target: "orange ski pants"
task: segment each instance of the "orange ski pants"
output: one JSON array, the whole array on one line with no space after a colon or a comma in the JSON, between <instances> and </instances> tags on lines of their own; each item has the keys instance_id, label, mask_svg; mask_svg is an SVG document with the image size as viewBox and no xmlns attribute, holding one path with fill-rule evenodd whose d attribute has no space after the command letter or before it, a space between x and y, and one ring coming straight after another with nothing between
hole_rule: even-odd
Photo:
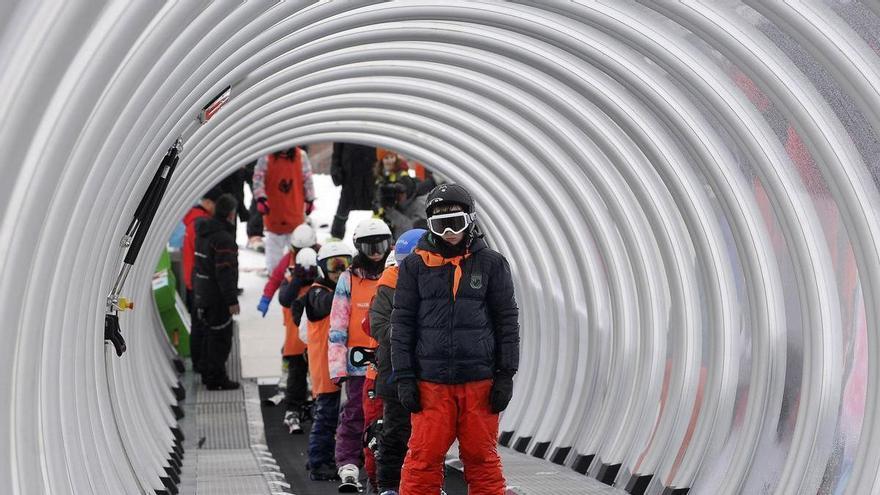
<instances>
[{"instance_id":1,"label":"orange ski pants","mask_svg":"<svg viewBox=\"0 0 880 495\"><path fill-rule=\"evenodd\" d=\"M485 380L463 384L447 385L420 381L419 386L422 409L420 413L412 414L412 431L402 471L400 490L400 495L422 495L439 493L444 481L445 457L455 439L459 439L460 453L469 495L504 495L506 483L502 471L501 461L497 451L497 441L500 415L491 413L489 398L492 380Z\"/></svg>"}]
</instances>

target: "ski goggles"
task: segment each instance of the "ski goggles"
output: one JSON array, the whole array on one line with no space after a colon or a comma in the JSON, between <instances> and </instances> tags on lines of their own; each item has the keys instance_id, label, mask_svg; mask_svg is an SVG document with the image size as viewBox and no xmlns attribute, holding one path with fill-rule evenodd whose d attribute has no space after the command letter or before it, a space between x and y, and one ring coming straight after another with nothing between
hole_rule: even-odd
<instances>
[{"instance_id":1,"label":"ski goggles","mask_svg":"<svg viewBox=\"0 0 880 495\"><path fill-rule=\"evenodd\" d=\"M433 215L427 219L429 230L436 235L441 236L448 232L455 234L459 234L465 231L473 221L473 216L465 212L455 212Z\"/></svg>"},{"instance_id":2,"label":"ski goggles","mask_svg":"<svg viewBox=\"0 0 880 495\"><path fill-rule=\"evenodd\" d=\"M350 266L351 262L350 258L344 257L333 257L326 260L326 265L328 273L340 273L345 271Z\"/></svg>"},{"instance_id":3,"label":"ski goggles","mask_svg":"<svg viewBox=\"0 0 880 495\"><path fill-rule=\"evenodd\" d=\"M356 249L361 253L367 256L371 256L381 254L388 252L391 246L391 242L389 238L386 238L381 240L370 242L359 242L355 243Z\"/></svg>"}]
</instances>

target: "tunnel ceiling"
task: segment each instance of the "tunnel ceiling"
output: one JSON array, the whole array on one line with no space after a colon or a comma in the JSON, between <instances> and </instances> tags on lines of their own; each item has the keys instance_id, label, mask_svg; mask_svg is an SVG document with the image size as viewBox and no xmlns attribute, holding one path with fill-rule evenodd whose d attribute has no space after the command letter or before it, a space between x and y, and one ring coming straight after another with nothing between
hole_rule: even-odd
<instances>
[{"instance_id":1,"label":"tunnel ceiling","mask_svg":"<svg viewBox=\"0 0 880 495\"><path fill-rule=\"evenodd\" d=\"M0 215L0 307L5 345L0 348L0 440L9 461L0 464L0 484L7 493L133 493L158 491L174 423L170 387L176 380L158 317L147 302L119 318L130 350L120 358L102 340L105 302L126 254L119 242L165 151L180 140L180 161L125 290L135 301L149 301L152 263L192 200L235 168L281 146L328 141L358 142L397 149L472 189L488 237L512 262L522 314L522 357L513 402L501 421L503 443L599 477L620 468L610 481L623 488L642 479L652 494L669 488L691 488L693 493L869 493L878 489L878 313L880 306L880 223L877 215L880 117L880 3L865 1L602 0L565 2L413 1L84 2L14 0L0 5ZM232 99L206 124L197 120L202 107L228 86Z\"/></svg>"}]
</instances>

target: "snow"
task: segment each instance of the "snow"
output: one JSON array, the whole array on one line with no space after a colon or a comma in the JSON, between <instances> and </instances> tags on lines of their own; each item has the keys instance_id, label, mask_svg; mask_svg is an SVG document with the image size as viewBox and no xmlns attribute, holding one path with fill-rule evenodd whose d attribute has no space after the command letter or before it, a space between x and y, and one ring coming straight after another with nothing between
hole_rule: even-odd
<instances>
[{"instance_id":1,"label":"snow","mask_svg":"<svg viewBox=\"0 0 880 495\"><path fill-rule=\"evenodd\" d=\"M241 367L243 378L278 378L281 373L281 351L285 333L281 308L275 295L265 318L256 309L268 278L260 274L265 264L263 254L246 249L247 242L246 225L239 223L237 233L237 241L239 245L239 264L240 268L239 285L245 291L239 298L241 313L237 318L240 330ZM329 230L338 204L340 189L333 185L329 175L320 174L313 176L317 199L311 217L317 228L318 242L324 244L330 236ZM351 246L351 235L358 222L371 216L371 211L352 211L347 224L345 241ZM246 187L246 203L250 204L249 192Z\"/></svg>"}]
</instances>

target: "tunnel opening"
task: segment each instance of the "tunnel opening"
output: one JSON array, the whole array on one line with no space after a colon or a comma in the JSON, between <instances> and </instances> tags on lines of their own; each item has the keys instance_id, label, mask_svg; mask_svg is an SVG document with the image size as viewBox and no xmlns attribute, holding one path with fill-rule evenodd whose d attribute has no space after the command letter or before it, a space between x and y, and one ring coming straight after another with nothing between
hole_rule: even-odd
<instances>
[{"instance_id":1,"label":"tunnel opening","mask_svg":"<svg viewBox=\"0 0 880 495\"><path fill-rule=\"evenodd\" d=\"M871 492L878 464L876 333L880 292L877 168L871 157L879 118L876 2L827 0L806 5L751 1L676 3L602 1L586 4L459 2L199 3L195 6L141 1L130 5L13 2L0 27L4 122L0 134L6 180L0 181L0 306L10 344L2 352L0 445L7 445L12 461L0 466L0 481L10 493L174 491L181 463L180 398L182 389L159 315L140 303L149 299L155 259L195 196L234 169L274 149L329 140L384 145L431 164L454 180L471 184L496 248L510 256L523 312L523 354L513 402L501 421L502 442L540 461L550 455L560 477L580 473L644 492L772 490ZM140 261L130 269L125 295L136 308L116 316L128 349L121 357L104 341L108 301L126 253L119 245L159 163L180 138L180 162L144 243ZM514 478L518 484L544 481L538 473ZM781 119L765 118L771 106Z\"/></svg>"}]
</instances>

